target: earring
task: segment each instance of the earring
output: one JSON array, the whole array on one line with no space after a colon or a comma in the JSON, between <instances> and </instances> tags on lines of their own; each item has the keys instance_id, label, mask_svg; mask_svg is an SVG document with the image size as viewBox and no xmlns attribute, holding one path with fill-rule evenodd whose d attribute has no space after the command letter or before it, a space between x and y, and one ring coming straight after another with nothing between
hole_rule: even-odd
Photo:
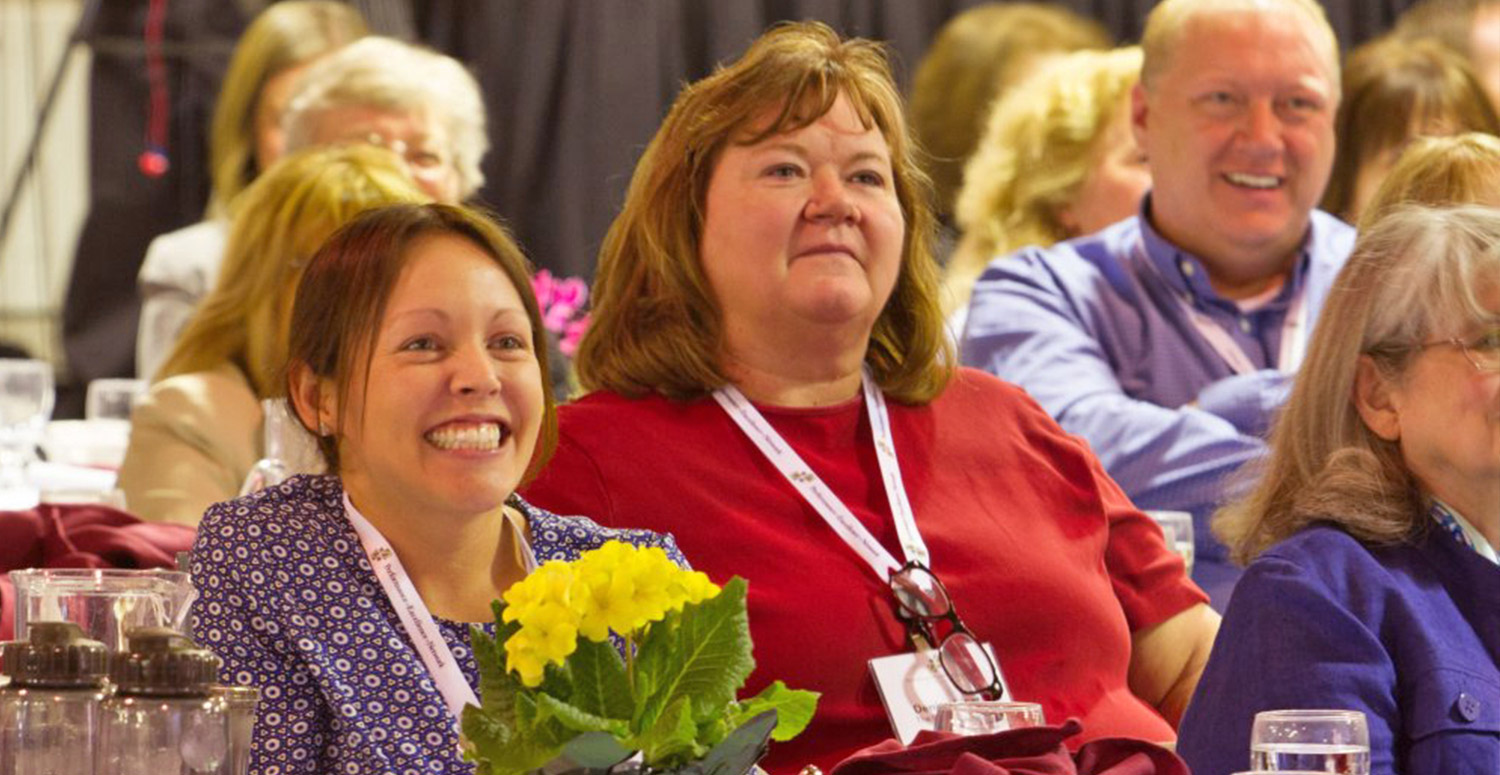
<instances>
[{"instance_id":1,"label":"earring","mask_svg":"<svg viewBox=\"0 0 1500 775\"><path fill-rule=\"evenodd\" d=\"M318 423L318 435L321 437L326 437L331 435L331 431L325 422L320 419Z\"/></svg>"}]
</instances>

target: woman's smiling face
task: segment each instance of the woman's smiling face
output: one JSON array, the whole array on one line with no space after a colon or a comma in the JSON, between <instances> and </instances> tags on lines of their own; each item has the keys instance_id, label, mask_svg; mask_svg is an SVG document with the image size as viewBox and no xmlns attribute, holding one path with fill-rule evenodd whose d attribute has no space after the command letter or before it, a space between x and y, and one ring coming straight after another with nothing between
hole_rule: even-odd
<instances>
[{"instance_id":1,"label":"woman's smiling face","mask_svg":"<svg viewBox=\"0 0 1500 775\"><path fill-rule=\"evenodd\" d=\"M365 380L351 382L340 451L342 474L350 495L363 510L373 504L390 513L418 519L435 513L474 514L500 507L520 483L532 459L544 416L543 378L536 355L536 338L518 291L493 257L468 239L452 234L439 234L414 240L381 320Z\"/></svg>"}]
</instances>

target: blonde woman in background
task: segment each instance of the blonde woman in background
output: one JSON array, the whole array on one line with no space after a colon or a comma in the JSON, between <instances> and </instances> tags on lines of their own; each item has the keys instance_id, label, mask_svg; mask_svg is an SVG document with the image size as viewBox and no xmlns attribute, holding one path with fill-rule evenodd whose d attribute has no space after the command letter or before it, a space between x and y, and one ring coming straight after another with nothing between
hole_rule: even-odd
<instances>
[{"instance_id":1,"label":"blonde woman in background","mask_svg":"<svg viewBox=\"0 0 1500 775\"><path fill-rule=\"evenodd\" d=\"M215 106L209 141L212 187L206 220L160 236L151 242L138 276L142 307L137 336L136 371L142 379L152 378L199 300L212 288L223 256L228 229L230 201L282 155L285 145L279 121L299 77L311 62L368 33L364 19L350 4L328 0L289 0L270 5L245 29L233 53Z\"/></svg>"},{"instance_id":2,"label":"blonde woman in background","mask_svg":"<svg viewBox=\"0 0 1500 775\"><path fill-rule=\"evenodd\" d=\"M963 178L964 165L977 148L992 104L1032 73L1050 57L1083 49L1105 49L1113 43L1104 27L1096 21L1051 3L1008 2L984 4L953 17L938 33L916 71L912 87L909 112L914 133L927 153L926 170L934 182L939 219L949 223Z\"/></svg>"},{"instance_id":3,"label":"blonde woman in background","mask_svg":"<svg viewBox=\"0 0 1500 775\"><path fill-rule=\"evenodd\" d=\"M1500 137L1484 133L1473 132L1447 137L1422 138L1415 141L1403 152L1366 208L1358 225L1361 230L1369 229L1385 214L1405 204L1441 205L1463 203L1481 204L1500 208Z\"/></svg>"},{"instance_id":4,"label":"blonde woman in background","mask_svg":"<svg viewBox=\"0 0 1500 775\"><path fill-rule=\"evenodd\" d=\"M955 336L960 334L973 284L990 261L1027 245L1045 246L1099 229L1135 213L1152 179L1129 126L1129 93L1139 79L1142 57L1139 46L1107 51L1082 51L1060 57L997 103L981 141L965 172L965 184L958 198L957 218L964 235L944 277L943 304Z\"/></svg>"},{"instance_id":5,"label":"blonde woman in background","mask_svg":"<svg viewBox=\"0 0 1500 775\"><path fill-rule=\"evenodd\" d=\"M305 263L330 233L362 211L383 205L428 200L411 180L402 161L386 150L365 146L306 150L283 159L244 191L231 228L222 276L182 335L161 370L160 378L133 412L131 439L118 479L130 510L146 519L196 524L208 505L237 496L244 479L262 452L262 399L285 395L274 376L286 358L290 306Z\"/></svg>"}]
</instances>

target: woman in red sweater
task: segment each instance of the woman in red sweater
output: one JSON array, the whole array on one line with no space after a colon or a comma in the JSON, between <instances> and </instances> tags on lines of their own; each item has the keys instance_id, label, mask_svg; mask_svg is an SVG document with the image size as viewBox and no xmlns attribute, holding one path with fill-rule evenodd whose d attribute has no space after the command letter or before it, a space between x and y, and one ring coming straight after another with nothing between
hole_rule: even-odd
<instances>
[{"instance_id":1,"label":"woman in red sweater","mask_svg":"<svg viewBox=\"0 0 1500 775\"><path fill-rule=\"evenodd\" d=\"M905 662L898 671L929 671L971 693L1040 702L1052 722L1078 716L1088 737L1123 735L1169 741L1210 646L1218 622L1151 521L1128 502L1083 443L1067 435L1020 390L978 372L955 369L939 309L928 184L918 168L884 50L867 40L842 40L824 24L804 23L773 27L735 63L684 89L637 167L623 208L601 248L592 325L582 342L576 367L589 395L561 410L558 456L526 495L548 508L672 532L698 568L719 579L735 573L750 580L750 618L758 665L750 690L775 679L823 692L818 715L802 737L774 748L766 765L777 774L811 763L827 768L854 751L893 735L870 661L938 645L941 660ZM962 617L916 617L898 605L892 585L931 584L935 576ZM966 646L989 644L1001 679L987 657Z\"/></svg>"}]
</instances>

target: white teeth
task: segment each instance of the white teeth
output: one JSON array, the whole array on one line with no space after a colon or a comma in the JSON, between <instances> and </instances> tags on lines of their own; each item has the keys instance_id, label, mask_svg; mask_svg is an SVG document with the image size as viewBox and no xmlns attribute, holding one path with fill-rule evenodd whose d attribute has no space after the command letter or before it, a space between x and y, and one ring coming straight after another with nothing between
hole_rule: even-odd
<instances>
[{"instance_id":1,"label":"white teeth","mask_svg":"<svg viewBox=\"0 0 1500 775\"><path fill-rule=\"evenodd\" d=\"M490 450L498 448L502 437L501 425L495 423L461 425L451 424L429 432L424 437L437 448L448 450Z\"/></svg>"},{"instance_id":2,"label":"white teeth","mask_svg":"<svg viewBox=\"0 0 1500 775\"><path fill-rule=\"evenodd\" d=\"M1270 189L1278 187L1281 181L1280 177L1247 174L1243 173L1229 173L1224 176L1232 183L1242 186L1260 189Z\"/></svg>"}]
</instances>

